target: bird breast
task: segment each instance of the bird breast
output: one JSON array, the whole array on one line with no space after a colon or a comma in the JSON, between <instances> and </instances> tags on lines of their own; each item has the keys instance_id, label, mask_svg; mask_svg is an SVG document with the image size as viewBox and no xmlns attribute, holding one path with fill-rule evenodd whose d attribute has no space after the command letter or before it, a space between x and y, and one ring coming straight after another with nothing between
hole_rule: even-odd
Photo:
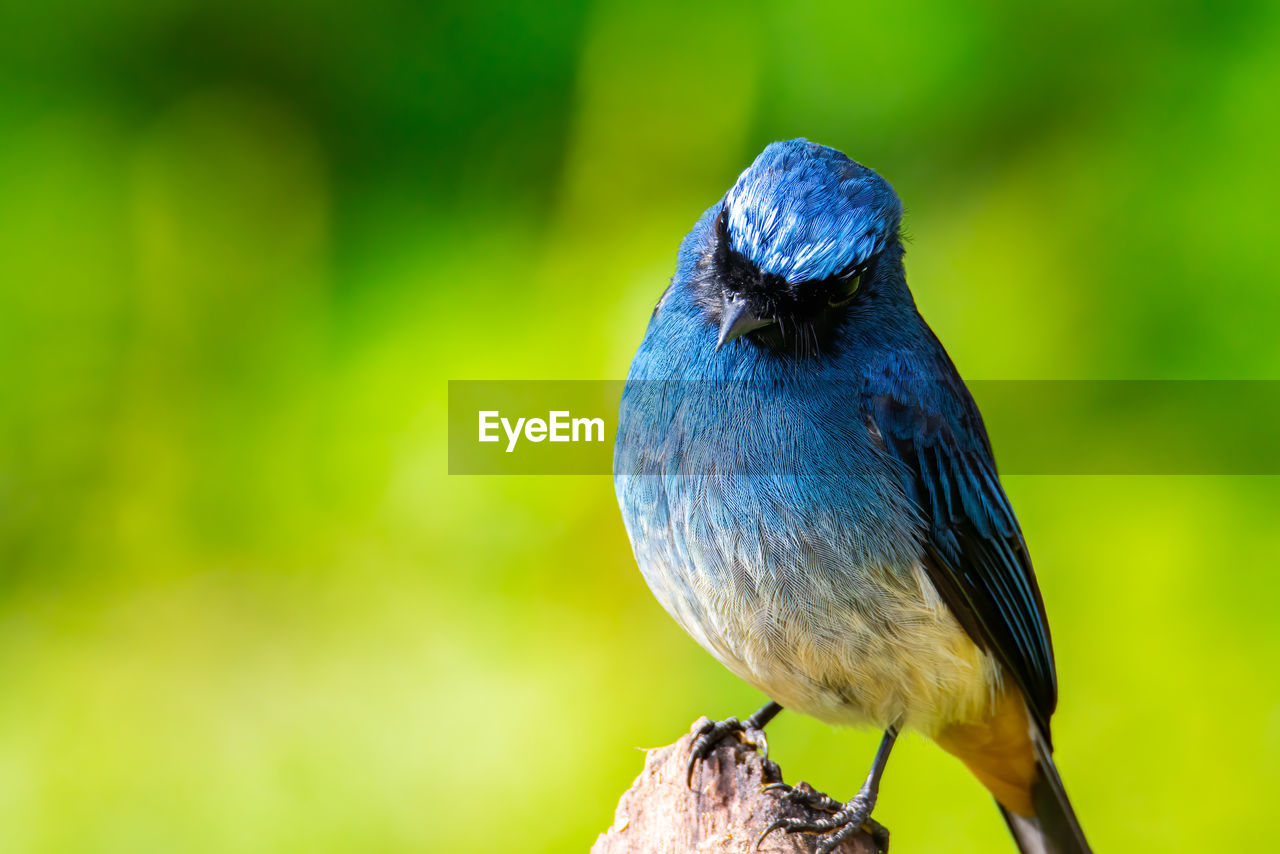
<instances>
[{"instance_id":1,"label":"bird breast","mask_svg":"<svg viewBox=\"0 0 1280 854\"><path fill-rule=\"evenodd\" d=\"M888 724L897 720L932 733L943 721L979 719L990 706L999 686L998 665L972 642L940 598L921 566L919 515L901 489L896 471L874 442L863 420L816 410L812 401L750 395L739 402L674 400L672 388L628 387L620 420L614 484L640 571L660 602L684 629L729 669L783 705L835 724ZM857 401L835 401L837 410L857 413ZM820 461L841 460L834 469Z\"/></svg>"}]
</instances>

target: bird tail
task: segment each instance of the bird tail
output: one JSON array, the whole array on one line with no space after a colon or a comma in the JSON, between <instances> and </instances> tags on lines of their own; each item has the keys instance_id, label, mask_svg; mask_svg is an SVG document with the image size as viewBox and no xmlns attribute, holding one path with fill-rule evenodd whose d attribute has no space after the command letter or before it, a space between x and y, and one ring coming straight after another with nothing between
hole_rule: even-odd
<instances>
[{"instance_id":1,"label":"bird tail","mask_svg":"<svg viewBox=\"0 0 1280 854\"><path fill-rule=\"evenodd\" d=\"M1093 854L1072 807L1045 740L1032 724L1032 738L1035 754L1037 775L1031 787L1031 805L1035 814L1029 817L1024 817L999 804L999 808L1022 854Z\"/></svg>"},{"instance_id":2,"label":"bird tail","mask_svg":"<svg viewBox=\"0 0 1280 854\"><path fill-rule=\"evenodd\" d=\"M994 796L1022 854L1092 854L1053 762L1047 740L1030 714L1019 690L1010 690L1002 693L987 719L974 723L948 725L934 735L935 741L945 750L958 757Z\"/></svg>"}]
</instances>

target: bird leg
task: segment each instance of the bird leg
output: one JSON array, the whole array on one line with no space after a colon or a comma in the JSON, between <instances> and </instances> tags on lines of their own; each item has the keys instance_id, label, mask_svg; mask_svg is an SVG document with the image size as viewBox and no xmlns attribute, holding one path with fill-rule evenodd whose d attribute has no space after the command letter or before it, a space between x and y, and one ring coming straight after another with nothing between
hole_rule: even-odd
<instances>
[{"instance_id":1,"label":"bird leg","mask_svg":"<svg viewBox=\"0 0 1280 854\"><path fill-rule=\"evenodd\" d=\"M687 772L687 785L691 787L694 770L698 760L705 760L722 740L731 735L756 733L766 761L768 757L768 747L764 738L763 727L781 711L782 707L777 702L769 702L743 721L733 717L720 721L704 718L699 721L695 730Z\"/></svg>"},{"instance_id":2,"label":"bird leg","mask_svg":"<svg viewBox=\"0 0 1280 854\"><path fill-rule=\"evenodd\" d=\"M790 833L800 832L826 835L816 850L816 854L829 854L845 840L864 829L869 832L882 852L888 852L889 831L870 817L877 799L879 784L898 731L896 724L890 726L885 732L866 782L855 797L844 804L801 783L804 788L777 783L765 787L766 791L784 791L783 799L832 814L830 818L813 820L787 817L776 820L763 832L757 841L757 848L769 834L778 829Z\"/></svg>"}]
</instances>

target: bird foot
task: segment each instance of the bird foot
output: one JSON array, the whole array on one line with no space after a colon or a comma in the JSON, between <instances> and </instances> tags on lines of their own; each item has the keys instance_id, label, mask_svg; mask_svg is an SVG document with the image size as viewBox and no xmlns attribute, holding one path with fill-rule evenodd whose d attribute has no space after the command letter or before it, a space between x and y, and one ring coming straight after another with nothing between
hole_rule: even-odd
<instances>
[{"instance_id":1,"label":"bird foot","mask_svg":"<svg viewBox=\"0 0 1280 854\"><path fill-rule=\"evenodd\" d=\"M816 850L816 854L829 854L843 842L861 831L870 834L881 854L888 854L889 830L870 817L876 801L874 794L864 790L844 804L802 782L793 787L779 782L764 787L764 791L782 792L782 798L789 802L831 814L827 819L810 819L789 817L776 820L761 834L756 843L757 848L770 833L779 830L789 833L802 832L824 836Z\"/></svg>"},{"instance_id":2,"label":"bird foot","mask_svg":"<svg viewBox=\"0 0 1280 854\"><path fill-rule=\"evenodd\" d=\"M734 716L720 721L714 721L704 716L696 721L690 731L694 738L690 752L690 757L687 768L687 786L692 787L693 775L698 762L707 758L724 739L733 736L751 748L762 752L767 767L773 765L768 758L768 746L766 736L762 729L754 727L750 719L744 723Z\"/></svg>"}]
</instances>

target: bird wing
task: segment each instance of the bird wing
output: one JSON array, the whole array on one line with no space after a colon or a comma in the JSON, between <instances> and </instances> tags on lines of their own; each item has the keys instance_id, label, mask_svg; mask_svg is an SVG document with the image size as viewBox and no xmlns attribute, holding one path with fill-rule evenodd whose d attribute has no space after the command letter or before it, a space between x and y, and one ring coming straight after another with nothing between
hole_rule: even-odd
<instances>
[{"instance_id":1,"label":"bird wing","mask_svg":"<svg viewBox=\"0 0 1280 854\"><path fill-rule=\"evenodd\" d=\"M868 412L885 450L901 463L903 489L915 500L927 526L924 563L930 579L973 640L999 660L1021 689L1046 739L1057 693L1053 654L1044 607L1020 528L1002 487L980 413L950 360L943 353L932 371L917 371L885 369L867 387ZM926 384L906 378L930 376Z\"/></svg>"}]
</instances>

